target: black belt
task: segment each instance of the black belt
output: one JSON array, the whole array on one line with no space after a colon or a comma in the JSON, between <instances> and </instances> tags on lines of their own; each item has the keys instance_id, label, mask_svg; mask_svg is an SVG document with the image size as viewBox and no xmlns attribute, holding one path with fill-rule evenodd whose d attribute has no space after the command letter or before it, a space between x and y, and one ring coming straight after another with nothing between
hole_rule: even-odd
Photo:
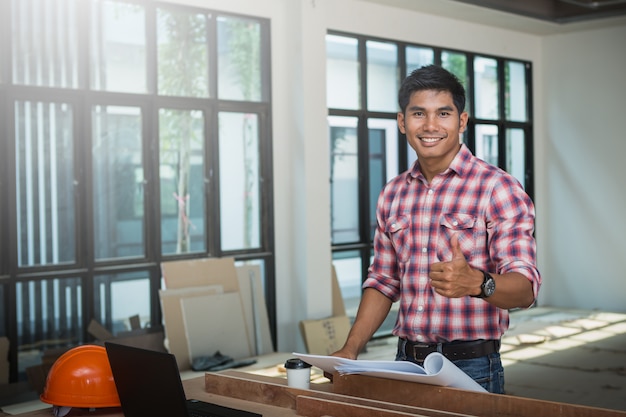
<instances>
[{"instance_id":1,"label":"black belt","mask_svg":"<svg viewBox=\"0 0 626 417\"><path fill-rule=\"evenodd\" d=\"M433 352L440 352L450 360L467 359L472 359L488 355L492 353L499 352L500 346L500 340L481 340L461 342L437 343L428 344L412 342L400 338L399 343L400 348L404 343L404 352L409 360L413 360L423 362L427 355Z\"/></svg>"}]
</instances>

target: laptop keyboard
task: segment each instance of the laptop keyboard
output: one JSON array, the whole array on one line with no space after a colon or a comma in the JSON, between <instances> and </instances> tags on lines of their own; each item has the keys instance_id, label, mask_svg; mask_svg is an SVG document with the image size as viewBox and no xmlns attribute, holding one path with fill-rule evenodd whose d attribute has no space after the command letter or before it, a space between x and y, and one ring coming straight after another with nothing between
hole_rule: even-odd
<instances>
[{"instance_id":1,"label":"laptop keyboard","mask_svg":"<svg viewBox=\"0 0 626 417\"><path fill-rule=\"evenodd\" d=\"M238 409L223 406L202 401L193 399L189 399L187 402L187 408L189 417L262 417L262 415L256 413Z\"/></svg>"}]
</instances>

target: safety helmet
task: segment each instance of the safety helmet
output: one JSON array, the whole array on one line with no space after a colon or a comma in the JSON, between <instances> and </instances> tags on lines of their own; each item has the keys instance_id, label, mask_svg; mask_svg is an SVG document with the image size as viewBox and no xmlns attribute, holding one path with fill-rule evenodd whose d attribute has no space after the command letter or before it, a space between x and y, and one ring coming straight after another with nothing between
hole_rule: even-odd
<instances>
[{"instance_id":1,"label":"safety helmet","mask_svg":"<svg viewBox=\"0 0 626 417\"><path fill-rule=\"evenodd\" d=\"M94 345L83 345L71 349L64 353L54 362L47 376L46 384L40 398L44 402L62 407L94 408L113 407L120 407L120 402L105 347Z\"/></svg>"}]
</instances>

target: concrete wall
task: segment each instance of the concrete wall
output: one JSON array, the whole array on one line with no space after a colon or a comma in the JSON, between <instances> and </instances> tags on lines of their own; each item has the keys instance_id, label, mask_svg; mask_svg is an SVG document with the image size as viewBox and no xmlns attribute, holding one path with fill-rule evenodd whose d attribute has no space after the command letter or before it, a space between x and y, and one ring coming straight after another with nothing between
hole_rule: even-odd
<instances>
[{"instance_id":1,"label":"concrete wall","mask_svg":"<svg viewBox=\"0 0 626 417\"><path fill-rule=\"evenodd\" d=\"M621 220L626 204L626 138L624 134L626 86L626 50L623 45L626 34L626 25L545 37L542 41L542 67L544 90L537 90L539 100L543 102L546 122L537 142L537 150L543 156L541 175L537 179L542 184L541 213L542 218L540 235L542 266L545 279L543 303L555 306L626 311L626 271L624 267L626 255L626 223Z\"/></svg>"}]
</instances>

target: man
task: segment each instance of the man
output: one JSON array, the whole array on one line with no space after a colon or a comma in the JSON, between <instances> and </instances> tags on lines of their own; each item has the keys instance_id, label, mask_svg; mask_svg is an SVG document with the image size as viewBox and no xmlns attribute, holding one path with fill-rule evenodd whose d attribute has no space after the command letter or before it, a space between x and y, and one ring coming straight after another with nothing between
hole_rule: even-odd
<instances>
[{"instance_id":1,"label":"man","mask_svg":"<svg viewBox=\"0 0 626 417\"><path fill-rule=\"evenodd\" d=\"M460 135L467 127L468 115L465 111L465 90L456 77L444 69L433 65L414 70L403 82L399 92L398 126L419 158L411 169L391 180L382 190L377 207L377 228L374 240L374 258L369 270L357 316L344 346L333 355L355 359L387 316L393 302L399 301L399 312L393 332L399 339L396 360L408 360L421 364L429 352L440 351L491 393L504 393L504 376L499 354L500 340L509 323L508 309L532 306L542 281L536 266L536 247L534 237L534 205L517 180L502 170L474 157L461 141Z\"/></svg>"}]
</instances>

